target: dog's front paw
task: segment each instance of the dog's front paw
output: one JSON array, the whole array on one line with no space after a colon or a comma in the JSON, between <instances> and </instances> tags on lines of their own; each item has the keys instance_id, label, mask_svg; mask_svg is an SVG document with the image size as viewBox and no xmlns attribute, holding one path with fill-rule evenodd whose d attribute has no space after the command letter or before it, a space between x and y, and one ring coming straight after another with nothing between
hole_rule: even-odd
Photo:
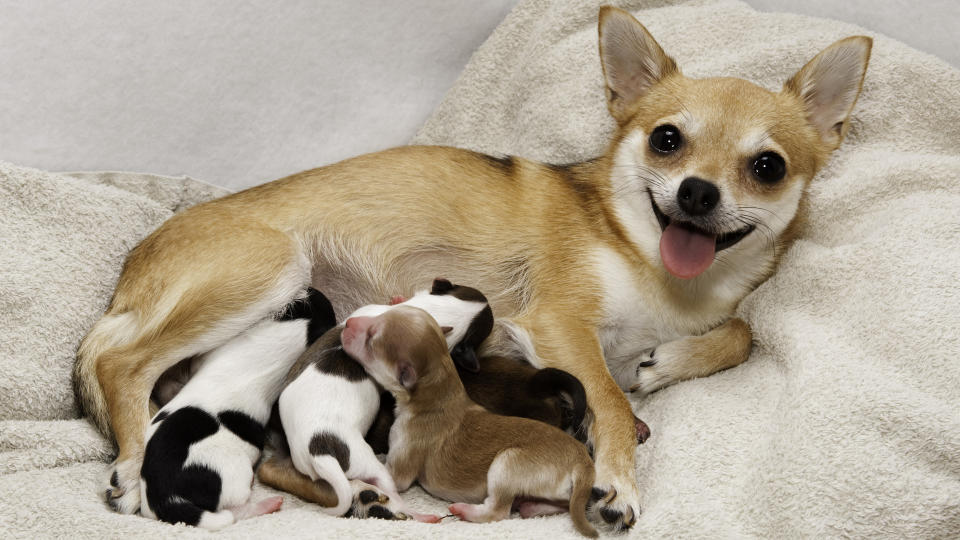
<instances>
[{"instance_id":1,"label":"dog's front paw","mask_svg":"<svg viewBox=\"0 0 960 540\"><path fill-rule=\"evenodd\" d=\"M134 460L126 460L121 462L113 462L107 472L107 485L103 491L106 501L113 511L123 514L132 514L138 511L140 507L140 487L139 483L140 463Z\"/></svg>"},{"instance_id":2,"label":"dog's front paw","mask_svg":"<svg viewBox=\"0 0 960 540\"><path fill-rule=\"evenodd\" d=\"M643 396L658 390L675 382L671 367L674 361L671 343L666 343L640 357L632 367L633 372L629 374L632 380L629 384L625 385L627 391Z\"/></svg>"},{"instance_id":3,"label":"dog's front paw","mask_svg":"<svg viewBox=\"0 0 960 540\"><path fill-rule=\"evenodd\" d=\"M600 484L592 489L591 502L588 509L588 517L595 523L612 532L622 532L628 530L634 526L640 514L639 495L637 488L632 482L628 483L615 482L608 484Z\"/></svg>"}]
</instances>

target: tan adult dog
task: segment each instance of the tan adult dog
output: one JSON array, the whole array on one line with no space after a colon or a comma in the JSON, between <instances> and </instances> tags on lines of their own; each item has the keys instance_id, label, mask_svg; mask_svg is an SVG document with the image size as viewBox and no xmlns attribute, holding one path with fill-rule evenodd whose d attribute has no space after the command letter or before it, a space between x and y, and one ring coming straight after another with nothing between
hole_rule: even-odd
<instances>
[{"instance_id":1,"label":"tan adult dog","mask_svg":"<svg viewBox=\"0 0 960 540\"><path fill-rule=\"evenodd\" d=\"M443 147L405 147L363 156L259 186L182 212L147 237L128 257L109 308L80 345L74 383L83 407L104 433L114 433L119 447L115 483L106 493L114 509L130 513L138 509L138 481L151 389L163 371L185 358L209 351L287 304L310 284L329 296L339 316L392 295L410 293L439 274L487 293L499 324L486 346L492 352L525 353L535 365L564 369L582 381L594 419L589 435L595 451L597 485L608 491L605 512L632 526L640 507L634 464L635 432L630 405L622 390L650 392L682 379L704 376L745 361L751 348L751 332L742 320L730 318L740 300L771 274L802 217L806 187L846 134L848 117L859 94L872 43L868 37L850 37L833 44L810 61L776 93L734 78L687 79L641 24L625 11L607 7L600 10L600 52L610 112L619 125L604 156L564 167Z\"/></svg>"}]
</instances>

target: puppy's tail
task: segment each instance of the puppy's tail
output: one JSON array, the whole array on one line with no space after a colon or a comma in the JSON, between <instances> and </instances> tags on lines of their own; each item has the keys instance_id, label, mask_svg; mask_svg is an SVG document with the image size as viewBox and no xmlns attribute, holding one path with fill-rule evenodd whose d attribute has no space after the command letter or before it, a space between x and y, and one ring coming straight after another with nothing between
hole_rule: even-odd
<instances>
[{"instance_id":1,"label":"puppy's tail","mask_svg":"<svg viewBox=\"0 0 960 540\"><path fill-rule=\"evenodd\" d=\"M587 518L586 514L595 478L595 472L591 464L581 468L575 476L573 482L569 504L569 511L574 527L578 532L587 537L594 538L598 537L598 532L590 523Z\"/></svg>"},{"instance_id":2,"label":"puppy's tail","mask_svg":"<svg viewBox=\"0 0 960 540\"><path fill-rule=\"evenodd\" d=\"M585 417L587 406L586 394L583 386L577 378L565 371L553 368L545 368L538 371L529 381L528 390L533 397L540 399L544 399L561 395L562 420L561 429L566 430L572 428L575 434L580 431Z\"/></svg>"},{"instance_id":3,"label":"puppy's tail","mask_svg":"<svg viewBox=\"0 0 960 540\"><path fill-rule=\"evenodd\" d=\"M321 507L321 510L329 515L340 516L344 515L351 507L353 500L353 494L350 483L338 460L334 457L330 455L319 455L312 458L313 466L318 478L323 480L331 485L337 497L337 505L329 507Z\"/></svg>"}]
</instances>

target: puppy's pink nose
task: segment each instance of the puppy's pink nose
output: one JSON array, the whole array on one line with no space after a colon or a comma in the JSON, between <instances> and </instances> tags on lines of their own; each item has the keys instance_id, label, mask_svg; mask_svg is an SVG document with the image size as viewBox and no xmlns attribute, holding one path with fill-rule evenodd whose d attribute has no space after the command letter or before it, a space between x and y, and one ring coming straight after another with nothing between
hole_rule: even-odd
<instances>
[{"instance_id":1,"label":"puppy's pink nose","mask_svg":"<svg viewBox=\"0 0 960 540\"><path fill-rule=\"evenodd\" d=\"M373 318L369 317L359 316L357 317L352 317L347 319L344 324L346 329L354 333L358 333L366 332L373 321Z\"/></svg>"}]
</instances>

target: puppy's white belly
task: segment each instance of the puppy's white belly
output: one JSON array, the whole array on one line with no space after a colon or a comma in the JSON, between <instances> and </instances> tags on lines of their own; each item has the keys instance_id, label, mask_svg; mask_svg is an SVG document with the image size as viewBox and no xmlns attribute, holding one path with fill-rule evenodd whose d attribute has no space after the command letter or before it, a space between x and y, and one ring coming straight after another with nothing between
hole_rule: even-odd
<instances>
[{"instance_id":1,"label":"puppy's white belly","mask_svg":"<svg viewBox=\"0 0 960 540\"><path fill-rule=\"evenodd\" d=\"M310 465L311 456L309 450L311 440L316 433L325 432L344 435L342 439L349 444L358 436L361 441L372 423L379 409L379 392L371 379L353 382L343 378L323 373L310 366L285 388L279 399L279 412L295 468L313 478L315 473Z\"/></svg>"},{"instance_id":2,"label":"puppy's white belly","mask_svg":"<svg viewBox=\"0 0 960 540\"><path fill-rule=\"evenodd\" d=\"M246 503L250 496L253 477L253 465L259 457L260 452L257 448L241 439L222 425L216 433L191 445L187 458L184 463L184 468L194 465L204 466L218 473L221 479L221 489L218 510Z\"/></svg>"}]
</instances>

